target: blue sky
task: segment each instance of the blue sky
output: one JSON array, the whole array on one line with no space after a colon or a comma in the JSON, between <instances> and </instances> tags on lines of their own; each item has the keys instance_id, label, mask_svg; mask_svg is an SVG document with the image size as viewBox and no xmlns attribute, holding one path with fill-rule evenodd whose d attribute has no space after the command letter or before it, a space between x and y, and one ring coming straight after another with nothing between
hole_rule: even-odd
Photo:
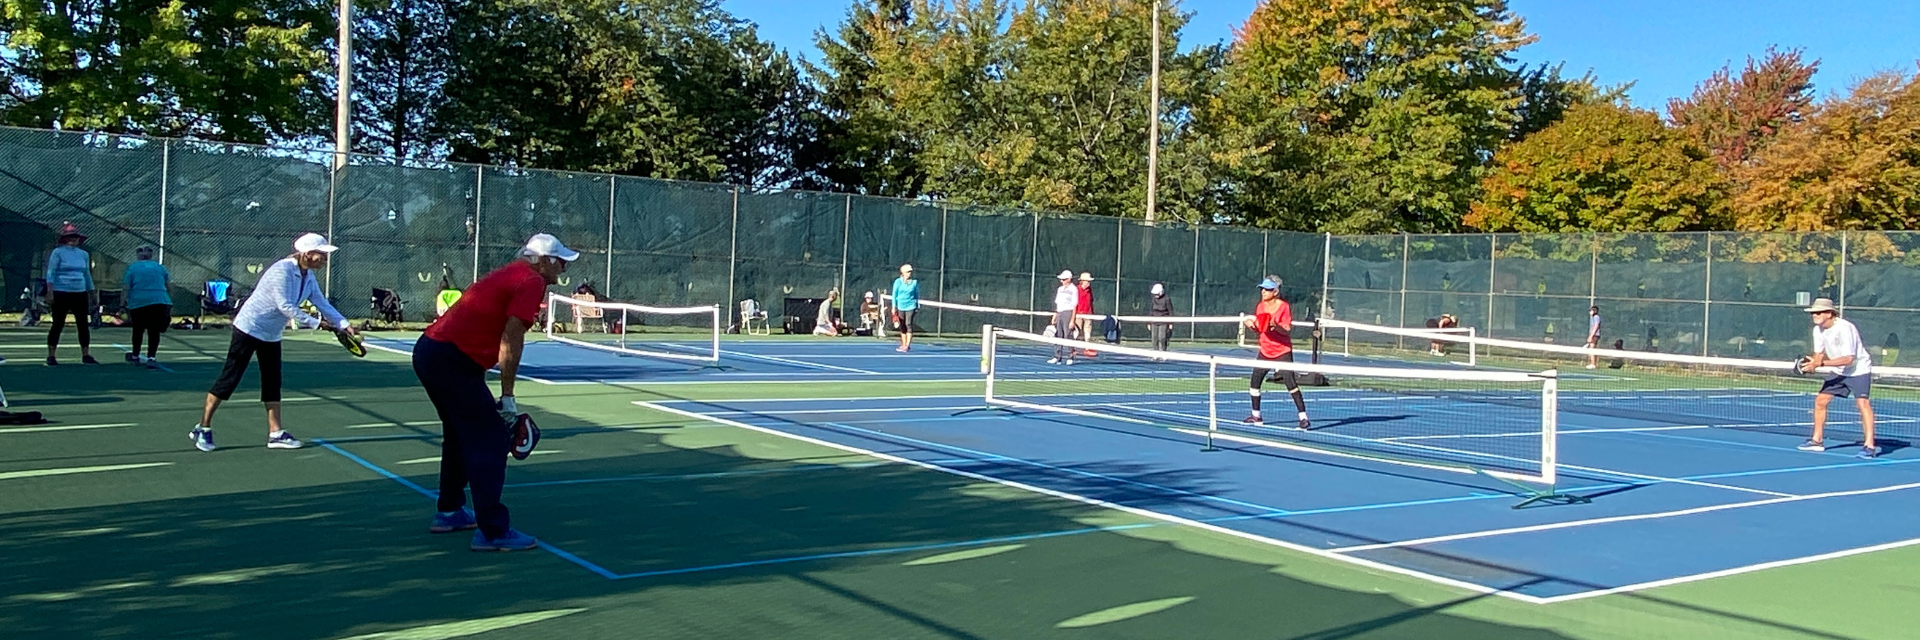
<instances>
[{"instance_id":1,"label":"blue sky","mask_svg":"<svg viewBox=\"0 0 1920 640\"><path fill-rule=\"evenodd\" d=\"M1825 2L1790 2L1775 0L1513 0L1511 5L1540 41L1520 50L1517 58L1529 64L1565 62L1568 75L1578 76L1590 69L1603 84L1635 83L1629 95L1637 106L1662 109L1669 98L1689 96L1694 85L1728 63L1738 69L1749 55L1758 56L1769 46L1804 49L1807 58L1820 60L1821 68L1814 81L1820 96L1843 91L1855 80L1880 70L1896 68L1912 72L1920 55L1920 0L1833 0ZM846 0L723 0L724 8L759 25L761 36L817 62L812 33L823 27L831 30L845 16ZM1183 7L1194 14L1185 32L1184 45L1224 41L1251 12L1257 0L1187 0Z\"/></svg>"}]
</instances>

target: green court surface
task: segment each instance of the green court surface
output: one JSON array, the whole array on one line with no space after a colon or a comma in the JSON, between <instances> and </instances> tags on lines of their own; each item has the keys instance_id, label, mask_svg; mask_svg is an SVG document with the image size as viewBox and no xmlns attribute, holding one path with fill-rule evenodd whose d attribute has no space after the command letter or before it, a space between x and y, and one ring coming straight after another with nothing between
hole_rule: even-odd
<instances>
[{"instance_id":1,"label":"green court surface","mask_svg":"<svg viewBox=\"0 0 1920 640\"><path fill-rule=\"evenodd\" d=\"M520 404L538 415L546 435L536 456L509 464L507 498L517 527L583 561L545 550L508 554L471 554L465 534L426 534L433 503L408 485L436 486L439 426L403 355L379 351L356 361L323 336L299 335L288 340L286 427L310 445L297 451L268 450L252 374L218 419L219 452L195 452L186 437L226 345L225 330L168 333L161 358L172 371L146 371L121 363L122 331L102 329L94 338L102 366L81 366L69 333L60 368L42 367L42 329L0 329L0 383L16 410L44 411L51 424L0 430L0 529L6 578L0 585L0 638L1270 638L1577 639L1920 638L1905 610L1920 600L1920 547L1909 547L1546 605L1495 597L1227 535L644 407L635 401L788 397L884 397L978 392L977 382L625 384L521 385Z\"/></svg>"}]
</instances>

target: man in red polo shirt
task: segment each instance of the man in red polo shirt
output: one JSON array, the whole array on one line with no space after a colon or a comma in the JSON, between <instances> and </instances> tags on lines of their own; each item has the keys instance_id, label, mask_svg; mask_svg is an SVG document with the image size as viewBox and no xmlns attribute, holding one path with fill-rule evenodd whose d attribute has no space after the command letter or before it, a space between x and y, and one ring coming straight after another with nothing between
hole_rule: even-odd
<instances>
[{"instance_id":1,"label":"man in red polo shirt","mask_svg":"<svg viewBox=\"0 0 1920 640\"><path fill-rule=\"evenodd\" d=\"M509 551L535 548L537 540L509 527L509 512L501 500L512 431L505 416L517 413L514 390L526 332L536 323L547 296L547 290L579 255L549 234L538 234L528 240L518 259L480 278L418 339L412 353L413 367L442 421L443 437L438 504L429 532L446 533L477 528L469 548L475 551ZM497 404L486 381L487 371L497 366L501 374L501 396ZM472 492L474 510L465 509L467 488Z\"/></svg>"}]
</instances>

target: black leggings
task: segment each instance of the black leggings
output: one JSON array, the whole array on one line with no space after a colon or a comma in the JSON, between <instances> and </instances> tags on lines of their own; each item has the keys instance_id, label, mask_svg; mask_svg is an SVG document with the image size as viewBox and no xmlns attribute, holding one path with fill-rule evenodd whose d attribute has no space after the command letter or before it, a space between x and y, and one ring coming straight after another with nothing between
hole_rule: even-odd
<instances>
[{"instance_id":1,"label":"black leggings","mask_svg":"<svg viewBox=\"0 0 1920 640\"><path fill-rule=\"evenodd\" d=\"M1303 394L1299 389L1296 372L1290 369L1253 369L1250 383L1250 400L1253 411L1258 412L1261 406L1261 398L1260 391L1265 380L1270 376L1282 382L1291 395L1297 411L1305 414ZM1290 351L1279 358L1258 358L1262 360L1294 362L1293 353Z\"/></svg>"},{"instance_id":2,"label":"black leggings","mask_svg":"<svg viewBox=\"0 0 1920 640\"><path fill-rule=\"evenodd\" d=\"M170 317L170 305L157 304L131 309L129 312L132 335L131 353L138 356L144 339L148 340L147 355L150 359L156 356L161 334L167 327Z\"/></svg>"},{"instance_id":3,"label":"black leggings","mask_svg":"<svg viewBox=\"0 0 1920 640\"><path fill-rule=\"evenodd\" d=\"M54 292L51 305L52 324L47 339L47 344L50 349L57 348L66 323L65 319L69 313L73 315L79 338L79 343L83 351L90 350L90 331L89 296L87 292Z\"/></svg>"},{"instance_id":4,"label":"black leggings","mask_svg":"<svg viewBox=\"0 0 1920 640\"><path fill-rule=\"evenodd\" d=\"M262 402L281 402L282 346L280 342L267 342L252 336L234 327L224 368L208 393L223 401L229 399L241 380L251 360L257 355L259 362Z\"/></svg>"},{"instance_id":5,"label":"black leggings","mask_svg":"<svg viewBox=\"0 0 1920 640\"><path fill-rule=\"evenodd\" d=\"M470 491L479 529L488 537L499 538L510 528L510 512L501 500L512 432L495 407L495 400L487 381L487 368L476 363L455 345L422 336L416 343L412 355L413 367L442 423L443 434L437 509L442 512L452 512L466 505L466 492Z\"/></svg>"}]
</instances>

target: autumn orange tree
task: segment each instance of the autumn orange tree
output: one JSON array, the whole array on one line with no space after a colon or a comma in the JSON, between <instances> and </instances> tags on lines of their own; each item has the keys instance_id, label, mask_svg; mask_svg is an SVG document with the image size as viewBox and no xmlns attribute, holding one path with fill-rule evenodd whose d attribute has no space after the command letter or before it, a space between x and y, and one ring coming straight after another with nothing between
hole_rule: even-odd
<instances>
[{"instance_id":1,"label":"autumn orange tree","mask_svg":"<svg viewBox=\"0 0 1920 640\"><path fill-rule=\"evenodd\" d=\"M1683 132L1666 127L1655 113L1609 102L1574 106L1560 121L1498 152L1489 175L1482 181L1480 197L1465 220L1466 226L1487 231L1551 232L1599 231L1618 232L1706 230L1721 226L1725 187L1706 151Z\"/></svg>"},{"instance_id":2,"label":"autumn orange tree","mask_svg":"<svg viewBox=\"0 0 1920 640\"><path fill-rule=\"evenodd\" d=\"M1754 155L1750 163L1733 171L1734 180L1743 186L1732 200L1735 227L1744 230L1816 231L1842 229L1920 229L1920 76L1889 70L1858 83L1848 95L1821 103L1803 124L1785 128L1774 142Z\"/></svg>"}]
</instances>

